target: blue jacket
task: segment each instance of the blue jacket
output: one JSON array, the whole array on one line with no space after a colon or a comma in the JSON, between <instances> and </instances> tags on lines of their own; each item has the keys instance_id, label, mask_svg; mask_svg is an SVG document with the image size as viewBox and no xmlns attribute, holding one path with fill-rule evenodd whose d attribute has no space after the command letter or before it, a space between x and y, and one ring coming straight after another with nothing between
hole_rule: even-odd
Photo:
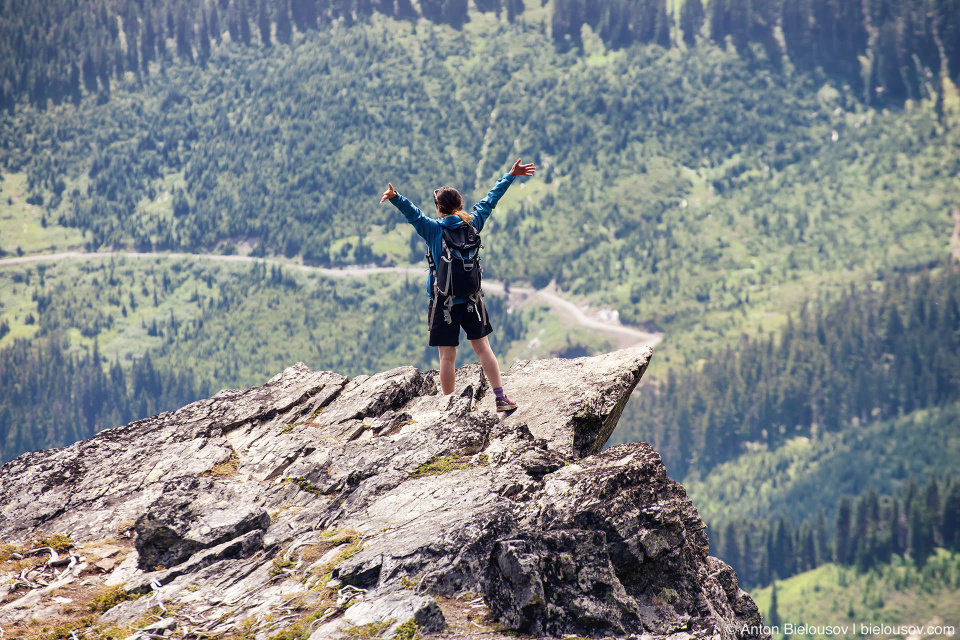
<instances>
[{"instance_id":1,"label":"blue jacket","mask_svg":"<svg viewBox=\"0 0 960 640\"><path fill-rule=\"evenodd\" d=\"M390 202L401 212L416 231L426 242L433 258L434 264L439 264L441 251L442 227L453 229L466 224L457 216L449 216L438 220L427 217L422 211L402 195L397 194ZM474 217L472 224L478 232L482 231L485 222L498 202L515 178L512 174L506 173L482 200L476 203L470 211ZM428 296L432 295L434 275L432 271L428 274L427 285ZM466 302L464 298L454 298L454 304Z\"/></svg>"}]
</instances>

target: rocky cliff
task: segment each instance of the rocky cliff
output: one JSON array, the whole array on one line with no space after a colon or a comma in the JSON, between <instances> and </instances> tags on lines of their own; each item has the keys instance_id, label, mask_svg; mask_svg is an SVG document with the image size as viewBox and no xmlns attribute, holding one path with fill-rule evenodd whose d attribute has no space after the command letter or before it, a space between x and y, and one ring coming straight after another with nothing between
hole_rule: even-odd
<instances>
[{"instance_id":1,"label":"rocky cliff","mask_svg":"<svg viewBox=\"0 0 960 640\"><path fill-rule=\"evenodd\" d=\"M501 636L506 630L541 636L758 638L758 610L728 566L709 555L704 525L681 485L669 479L658 454L643 442L602 450L651 355L649 348L633 348L590 358L520 362L504 376L510 395L523 403L509 415L495 413L489 387L476 364L457 371L457 392L446 398L439 393L436 374L407 367L353 379L295 364L259 388L226 391L178 410L103 432L64 449L28 453L0 468L0 561L0 622L9 637L38 634L38 625L59 623L61 636L220 637L290 639Z\"/></svg>"}]
</instances>

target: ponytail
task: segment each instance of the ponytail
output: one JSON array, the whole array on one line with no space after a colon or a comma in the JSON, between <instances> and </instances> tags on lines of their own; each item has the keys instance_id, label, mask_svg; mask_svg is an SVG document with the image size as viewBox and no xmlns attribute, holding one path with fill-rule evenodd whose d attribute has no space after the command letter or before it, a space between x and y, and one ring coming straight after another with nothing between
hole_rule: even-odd
<instances>
[{"instance_id":1,"label":"ponytail","mask_svg":"<svg viewBox=\"0 0 960 640\"><path fill-rule=\"evenodd\" d=\"M455 212L450 215L456 215L461 219L464 224L471 224L473 220L473 216L461 210Z\"/></svg>"}]
</instances>

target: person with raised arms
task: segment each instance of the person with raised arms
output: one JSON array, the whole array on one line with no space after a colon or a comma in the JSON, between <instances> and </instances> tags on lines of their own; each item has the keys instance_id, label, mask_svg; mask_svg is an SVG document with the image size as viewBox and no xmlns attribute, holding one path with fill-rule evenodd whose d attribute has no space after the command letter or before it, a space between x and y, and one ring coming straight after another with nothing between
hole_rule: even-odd
<instances>
[{"instance_id":1,"label":"person with raised arms","mask_svg":"<svg viewBox=\"0 0 960 640\"><path fill-rule=\"evenodd\" d=\"M474 205L469 213L463 211L463 200L456 188L445 186L435 190L433 197L439 219L428 218L417 206L395 191L391 182L379 201L381 205L388 200L400 211L428 246L427 258L430 266L427 288L430 299L428 310L429 345L438 347L440 364L439 373L441 388L445 395L453 392L455 385L455 364L461 329L465 332L496 397L497 412L514 410L518 406L504 392L498 361L489 344L487 337L493 330L483 299L479 250L481 246L479 234L497 203L517 176L533 176L537 167L532 163L523 165L519 158L483 199Z\"/></svg>"}]
</instances>

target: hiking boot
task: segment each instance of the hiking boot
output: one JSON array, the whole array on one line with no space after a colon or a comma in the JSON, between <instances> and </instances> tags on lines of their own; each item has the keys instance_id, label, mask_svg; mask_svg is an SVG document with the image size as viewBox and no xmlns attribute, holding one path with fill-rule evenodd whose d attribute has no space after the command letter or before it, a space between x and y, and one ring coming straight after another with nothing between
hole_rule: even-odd
<instances>
[{"instance_id":1,"label":"hiking boot","mask_svg":"<svg viewBox=\"0 0 960 640\"><path fill-rule=\"evenodd\" d=\"M495 399L497 410L497 412L509 411L513 410L517 408L517 404L508 398L501 399L497 398Z\"/></svg>"}]
</instances>

